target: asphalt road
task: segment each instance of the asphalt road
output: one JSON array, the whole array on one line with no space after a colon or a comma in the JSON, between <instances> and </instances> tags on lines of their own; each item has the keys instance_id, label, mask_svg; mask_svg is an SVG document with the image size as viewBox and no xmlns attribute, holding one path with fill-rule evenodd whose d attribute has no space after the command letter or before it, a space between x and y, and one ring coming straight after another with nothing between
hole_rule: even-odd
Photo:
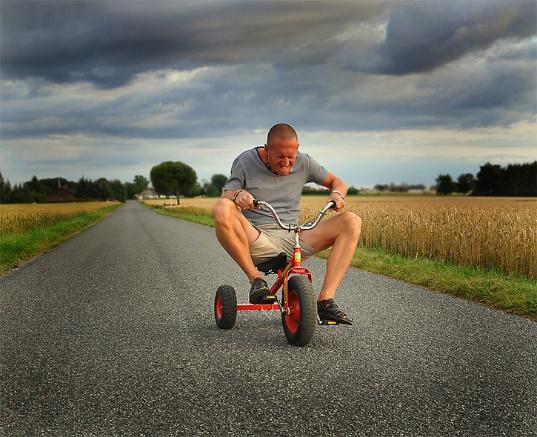
<instances>
[{"instance_id":1,"label":"asphalt road","mask_svg":"<svg viewBox=\"0 0 537 437\"><path fill-rule=\"evenodd\" d=\"M224 282L235 286L245 302L248 285L242 274L217 243L213 229L163 216L131 202L95 226L0 280L0 436L141 435L234 435L501 436L537 436L537 323L428 290L355 269L349 271L338 293L338 302L355 318L354 327L319 327L312 342L304 349L287 345L277 312L241 312L234 330L218 331L213 318L212 301L216 287ZM317 290L324 271L324 260L314 259L307 263L314 273Z\"/></svg>"}]
</instances>

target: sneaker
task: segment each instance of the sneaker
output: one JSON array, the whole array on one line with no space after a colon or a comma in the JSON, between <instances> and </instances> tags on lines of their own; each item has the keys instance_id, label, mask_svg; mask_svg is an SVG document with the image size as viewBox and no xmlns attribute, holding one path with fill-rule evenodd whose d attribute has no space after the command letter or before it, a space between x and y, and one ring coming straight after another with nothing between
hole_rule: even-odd
<instances>
[{"instance_id":1,"label":"sneaker","mask_svg":"<svg viewBox=\"0 0 537 437\"><path fill-rule=\"evenodd\" d=\"M255 279L250 289L249 295L249 299L250 303L255 304L261 303L265 300L266 296L270 295L270 290L266 281L260 277Z\"/></svg>"},{"instance_id":2,"label":"sneaker","mask_svg":"<svg viewBox=\"0 0 537 437\"><path fill-rule=\"evenodd\" d=\"M333 299L328 299L317 302L319 319L324 320L332 320L342 324L352 325L352 321L338 306Z\"/></svg>"}]
</instances>

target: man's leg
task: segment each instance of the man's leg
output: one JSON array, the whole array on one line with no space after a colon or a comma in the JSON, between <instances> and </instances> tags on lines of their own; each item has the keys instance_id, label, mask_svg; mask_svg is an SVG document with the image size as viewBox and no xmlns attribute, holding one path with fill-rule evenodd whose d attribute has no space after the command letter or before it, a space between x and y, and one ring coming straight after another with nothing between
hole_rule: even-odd
<instances>
[{"instance_id":1,"label":"man's leg","mask_svg":"<svg viewBox=\"0 0 537 437\"><path fill-rule=\"evenodd\" d=\"M247 220L232 201L221 197L217 202L213 209L213 216L215 220L215 229L217 238L222 246L241 268L245 273L251 283L261 275L253 263L250 254L249 243L256 240L259 236L259 231L253 227L251 223Z\"/></svg>"},{"instance_id":2,"label":"man's leg","mask_svg":"<svg viewBox=\"0 0 537 437\"><path fill-rule=\"evenodd\" d=\"M321 291L318 298L319 301L334 297L337 288L349 266L356 249L359 240L361 229L361 219L355 214L351 212L344 212L322 222L312 230L302 232L301 237L311 248L318 252L332 246L327 262L326 272Z\"/></svg>"}]
</instances>

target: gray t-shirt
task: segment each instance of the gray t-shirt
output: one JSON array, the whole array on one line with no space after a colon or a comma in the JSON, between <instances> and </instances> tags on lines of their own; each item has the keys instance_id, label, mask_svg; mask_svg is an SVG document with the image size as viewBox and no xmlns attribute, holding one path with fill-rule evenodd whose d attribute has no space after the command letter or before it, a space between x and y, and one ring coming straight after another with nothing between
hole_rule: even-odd
<instances>
[{"instance_id":1,"label":"gray t-shirt","mask_svg":"<svg viewBox=\"0 0 537 437\"><path fill-rule=\"evenodd\" d=\"M299 204L304 183L313 182L320 184L324 181L328 173L321 165L308 155L298 152L296 161L290 173L286 176L278 176L269 170L258 154L257 147L244 152L238 156L232 164L231 175L224 188L226 190L244 189L253 195L254 199L266 201L271 204L275 209L283 223L298 224ZM263 208L244 211L244 216L255 225L276 223L271 213Z\"/></svg>"}]
</instances>

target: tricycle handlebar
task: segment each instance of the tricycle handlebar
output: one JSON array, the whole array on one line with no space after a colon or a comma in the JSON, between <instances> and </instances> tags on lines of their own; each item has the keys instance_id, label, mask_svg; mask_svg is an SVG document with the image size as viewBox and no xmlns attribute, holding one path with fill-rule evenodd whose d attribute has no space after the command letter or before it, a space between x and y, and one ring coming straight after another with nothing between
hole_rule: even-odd
<instances>
[{"instance_id":1,"label":"tricycle handlebar","mask_svg":"<svg viewBox=\"0 0 537 437\"><path fill-rule=\"evenodd\" d=\"M254 207L258 208L261 207L266 207L271 212L279 226L283 229L290 231L294 230L296 232L303 230L308 230L312 229L317 226L319 222L329 209L334 208L336 205L335 201L331 200L320 210L317 217L313 222L309 222L303 225L286 225L282 223L277 213L273 207L267 202L254 199Z\"/></svg>"}]
</instances>

